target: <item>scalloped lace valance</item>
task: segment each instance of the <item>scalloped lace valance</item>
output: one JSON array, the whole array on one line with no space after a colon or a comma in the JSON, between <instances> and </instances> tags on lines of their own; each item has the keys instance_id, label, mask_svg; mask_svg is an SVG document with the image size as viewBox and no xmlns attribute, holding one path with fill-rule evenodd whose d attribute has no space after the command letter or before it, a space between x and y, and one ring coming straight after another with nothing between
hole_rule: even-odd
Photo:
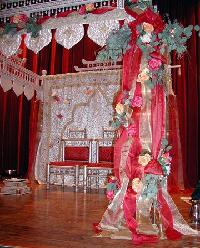
<instances>
[{"instance_id":1,"label":"scalloped lace valance","mask_svg":"<svg viewBox=\"0 0 200 248\"><path fill-rule=\"evenodd\" d=\"M51 29L56 29L55 37L56 41L64 47L68 49L72 48L76 44L83 38L84 33L83 24L89 24L88 30L87 34L89 38L99 45L104 46L106 42L107 37L111 30L119 28L119 20L125 20L126 22L133 21L133 18L126 13L124 9L115 9L100 15L89 13L86 17L79 14L75 12L71 14L66 17L52 18L48 19L45 23L42 24L42 29L39 33L39 36L33 39L30 34L26 34L25 43L28 48L37 54L41 50L51 42L52 36ZM0 40L0 52L7 57L11 56L15 54L19 48L21 43L21 37L23 30L15 35L4 35Z\"/></svg>"}]
</instances>

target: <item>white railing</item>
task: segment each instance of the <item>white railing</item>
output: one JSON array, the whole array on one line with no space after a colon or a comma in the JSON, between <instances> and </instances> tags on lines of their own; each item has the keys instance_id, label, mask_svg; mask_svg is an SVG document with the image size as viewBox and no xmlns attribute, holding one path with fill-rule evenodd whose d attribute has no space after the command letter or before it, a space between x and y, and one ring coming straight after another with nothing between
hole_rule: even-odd
<instances>
[{"instance_id":1,"label":"white railing","mask_svg":"<svg viewBox=\"0 0 200 248\"><path fill-rule=\"evenodd\" d=\"M41 77L35 73L23 67L24 60L20 60L19 58L12 56L14 57L6 58L4 55L0 54L0 76L5 78L6 76L7 80L14 82L15 84L18 83L24 87L28 86L29 87L30 87L37 92L35 93L41 93L42 89L42 86L40 86L41 82Z\"/></svg>"}]
</instances>

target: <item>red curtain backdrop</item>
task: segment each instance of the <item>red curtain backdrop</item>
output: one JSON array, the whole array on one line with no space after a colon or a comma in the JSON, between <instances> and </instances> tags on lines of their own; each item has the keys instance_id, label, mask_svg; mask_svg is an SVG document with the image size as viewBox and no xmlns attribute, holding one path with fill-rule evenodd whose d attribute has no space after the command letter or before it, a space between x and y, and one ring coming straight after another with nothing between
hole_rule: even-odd
<instances>
[{"instance_id":1,"label":"red curtain backdrop","mask_svg":"<svg viewBox=\"0 0 200 248\"><path fill-rule=\"evenodd\" d=\"M34 161L37 147L37 126L39 103L35 98L28 102L24 95L17 97L11 90L5 94L0 86L0 170L1 174L5 169L17 169L19 175L32 177ZM199 145L198 136L199 110L199 38L197 34L194 34L188 43L188 53L180 60L173 58L173 64L181 64L182 68L182 73L179 77L177 71L173 71L173 87L177 97L177 101L180 129L180 138L183 155L183 162L185 186L195 186L198 178L198 149ZM81 41L70 50L65 49L53 39L52 42L36 55L22 44L23 56L27 58L26 67L41 75L41 70L47 70L47 74L57 74L61 73L74 72L74 65L81 67L83 58L87 60L94 60L96 54L100 47L93 42L86 35ZM157 4L161 14L168 13L171 20L176 19L185 25L194 24L199 24L200 10L200 2L197 0L183 1L185 0L155 0L153 4ZM176 182L178 176L171 179ZM85 26L85 33L87 30L87 26ZM52 31L53 35L56 31Z\"/></svg>"},{"instance_id":2,"label":"red curtain backdrop","mask_svg":"<svg viewBox=\"0 0 200 248\"><path fill-rule=\"evenodd\" d=\"M177 60L177 56L173 55L172 60L172 64L181 64L181 76L178 75L178 70L173 70L172 78L173 80L173 88L177 98L177 102L179 122L180 139L182 151L183 174L184 182L186 187L194 187L200 177L200 171L198 171L198 166L199 156L198 152L199 144L199 140L198 136L199 130L199 94L200 72L200 40L198 32L193 32L191 39L187 43L188 48L186 54L181 58ZM200 25L200 0L194 0L186 1L184 0L155 0L154 3L158 5L158 9L161 14L166 17L165 13L169 14L170 19L172 20L176 19L185 26L187 26L191 24L195 26L196 24ZM173 183L177 183L175 179Z\"/></svg>"}]
</instances>

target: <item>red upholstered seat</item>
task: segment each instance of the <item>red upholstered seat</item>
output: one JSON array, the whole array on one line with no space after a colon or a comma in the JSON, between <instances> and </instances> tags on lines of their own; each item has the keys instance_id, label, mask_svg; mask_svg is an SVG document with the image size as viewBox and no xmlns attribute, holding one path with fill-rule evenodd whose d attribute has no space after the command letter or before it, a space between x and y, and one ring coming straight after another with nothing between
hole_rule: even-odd
<instances>
[{"instance_id":1,"label":"red upholstered seat","mask_svg":"<svg viewBox=\"0 0 200 248\"><path fill-rule=\"evenodd\" d=\"M100 146L99 149L99 162L113 162L114 152L114 147L112 146Z\"/></svg>"},{"instance_id":2,"label":"red upholstered seat","mask_svg":"<svg viewBox=\"0 0 200 248\"><path fill-rule=\"evenodd\" d=\"M52 174L57 175L55 176L59 175L62 179L62 185L64 188L65 176L66 175L68 175L74 178L74 186L76 187L76 191L80 182L84 182L82 184L84 188L84 192L86 189L86 166L90 160L90 156L91 152L90 150L91 146L91 139L87 139L84 134L84 138L77 138L73 137L66 139L62 139L61 145L62 157L62 161L53 161L48 164L47 173L47 188L49 188L50 184L50 178ZM72 136L76 136L77 132L75 130L72 134ZM82 176L79 181L79 175L83 175Z\"/></svg>"},{"instance_id":3,"label":"red upholstered seat","mask_svg":"<svg viewBox=\"0 0 200 248\"><path fill-rule=\"evenodd\" d=\"M67 161L89 161L89 147L84 147L78 146L80 147L74 146L66 146L64 149L64 160Z\"/></svg>"}]
</instances>

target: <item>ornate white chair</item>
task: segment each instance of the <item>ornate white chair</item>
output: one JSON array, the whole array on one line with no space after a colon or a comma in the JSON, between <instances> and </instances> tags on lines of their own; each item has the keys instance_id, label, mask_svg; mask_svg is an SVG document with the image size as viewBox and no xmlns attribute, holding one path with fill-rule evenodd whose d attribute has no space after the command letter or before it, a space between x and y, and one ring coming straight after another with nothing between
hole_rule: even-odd
<instances>
[{"instance_id":1,"label":"ornate white chair","mask_svg":"<svg viewBox=\"0 0 200 248\"><path fill-rule=\"evenodd\" d=\"M113 166L114 166L113 162L114 154L113 139L104 138L102 139L96 139L96 148L97 158L95 163L88 163L86 169L87 189L91 190L92 186L93 183L95 187L94 188L99 189L100 184L104 184L109 175L113 173Z\"/></svg>"},{"instance_id":2,"label":"ornate white chair","mask_svg":"<svg viewBox=\"0 0 200 248\"><path fill-rule=\"evenodd\" d=\"M62 186L64 189L65 180L65 176L67 175L73 177L74 181L73 185L74 185L76 190L77 190L80 182L81 182L85 190L86 186L86 174L85 170L87 164L91 162L91 140L86 138L85 131L86 130L69 130L68 136L70 136L68 138L64 139L61 140L61 144L62 160L60 161L53 161L48 164L47 173L47 188L51 187L50 186L51 180L51 176L52 174L57 175L55 176L60 175L62 180ZM83 135L83 138L81 138L81 135ZM82 177L82 180L80 180L80 177Z\"/></svg>"}]
</instances>

